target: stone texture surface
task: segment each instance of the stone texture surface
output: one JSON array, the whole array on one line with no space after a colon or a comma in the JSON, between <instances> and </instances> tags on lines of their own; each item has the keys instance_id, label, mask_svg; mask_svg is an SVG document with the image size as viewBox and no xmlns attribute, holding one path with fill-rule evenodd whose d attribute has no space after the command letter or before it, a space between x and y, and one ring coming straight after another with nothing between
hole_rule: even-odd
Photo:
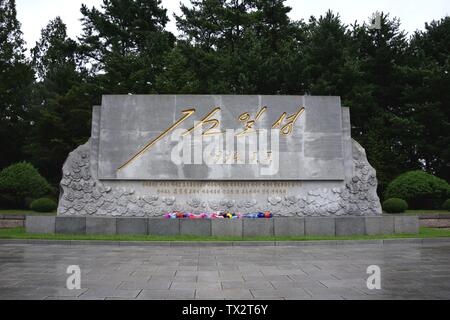
<instances>
[{"instance_id":1,"label":"stone texture surface","mask_svg":"<svg viewBox=\"0 0 450 320\"><path fill-rule=\"evenodd\" d=\"M86 232L86 217L57 217L55 224L55 232L58 234L85 234Z\"/></svg>"},{"instance_id":2,"label":"stone texture surface","mask_svg":"<svg viewBox=\"0 0 450 320\"><path fill-rule=\"evenodd\" d=\"M62 191L58 211L58 215L84 215L133 217L158 216L177 210L197 212L207 211L228 210L237 212L248 213L269 210L278 216L314 216L377 215L381 210L376 192L377 184L374 171L366 161L364 151L355 141L353 146L356 175L341 188L309 190L305 195L283 197L277 196L269 196L263 204L255 199L239 201L231 198L218 201L199 198L189 198L183 201L183 197L165 197L157 194L153 195L137 195L134 189L129 189L109 186L107 182L102 182L93 178L90 172L89 150L89 143L80 147L72 153L64 166L64 176L61 182Z\"/></svg>"},{"instance_id":3,"label":"stone texture surface","mask_svg":"<svg viewBox=\"0 0 450 320\"><path fill-rule=\"evenodd\" d=\"M336 236L336 219L332 218L323 217L319 218L311 218L307 217L309 218L305 218L305 235L310 236Z\"/></svg>"},{"instance_id":4,"label":"stone texture surface","mask_svg":"<svg viewBox=\"0 0 450 320\"><path fill-rule=\"evenodd\" d=\"M57 233L76 234L147 234L161 236L170 236L182 234L188 235L209 236L251 237L258 236L337 236L394 234L394 228L396 233L418 233L418 218L413 216L343 217L294 218L217 220L191 219L138 218L76 217L39 217L35 216L27 220L26 226L29 233L54 233L57 224Z\"/></svg>"},{"instance_id":5,"label":"stone texture surface","mask_svg":"<svg viewBox=\"0 0 450 320\"><path fill-rule=\"evenodd\" d=\"M50 234L55 233L55 221L56 217L52 216L27 216L25 224L26 226L27 233L36 234Z\"/></svg>"},{"instance_id":6,"label":"stone texture surface","mask_svg":"<svg viewBox=\"0 0 450 320\"><path fill-rule=\"evenodd\" d=\"M147 227L148 229L148 219L144 218L118 218L116 224L117 230L117 234L134 235L146 235L148 232Z\"/></svg>"},{"instance_id":7,"label":"stone texture surface","mask_svg":"<svg viewBox=\"0 0 450 320\"><path fill-rule=\"evenodd\" d=\"M377 185L376 172L369 164L364 150L359 144L351 139L348 109L343 107L337 115L342 123L336 126L318 124L320 120L316 113L310 113L305 130L306 139L312 143L318 133L314 128L322 128L326 133L336 134L339 130L343 137L343 157L345 180L333 182L315 180L304 181L294 188L284 187L283 182L275 181L275 190L286 189L288 194L270 195L251 193L231 196L224 193L198 195L180 194L176 196L157 192L165 186L163 182L156 188L149 189L143 188L141 181L114 181L100 180L98 175L100 138L102 115L109 110L103 107L94 107L91 140L71 153L64 164L58 215L70 216L158 217L168 212L179 210L198 213L225 210L243 213L249 213L269 210L277 216L289 217L352 216L368 216L381 214L381 207L376 192ZM312 106L326 110L334 114L336 110L330 107L330 101L317 97L308 102ZM248 191L264 185L265 181L253 182L239 181L241 188ZM312 156L303 163L292 163L288 167L297 168L319 161ZM215 180L216 187L219 191L226 182ZM227 104L237 103L231 97L227 97ZM319 145L316 157L321 157ZM235 176L230 178L240 179L244 177ZM271 97L263 97L270 102ZM330 119L324 118L324 124ZM310 127L309 122L316 124Z\"/></svg>"},{"instance_id":8,"label":"stone texture surface","mask_svg":"<svg viewBox=\"0 0 450 320\"><path fill-rule=\"evenodd\" d=\"M414 234L418 232L419 228L419 221L417 216L395 216L394 219L394 232L397 234Z\"/></svg>"},{"instance_id":9,"label":"stone texture surface","mask_svg":"<svg viewBox=\"0 0 450 320\"><path fill-rule=\"evenodd\" d=\"M367 235L379 235L383 234L383 221L377 217L365 217L365 231Z\"/></svg>"},{"instance_id":10,"label":"stone texture surface","mask_svg":"<svg viewBox=\"0 0 450 320\"><path fill-rule=\"evenodd\" d=\"M211 220L196 220L182 219L184 220L180 220L180 234L183 235L190 235L207 236L211 236Z\"/></svg>"},{"instance_id":11,"label":"stone texture surface","mask_svg":"<svg viewBox=\"0 0 450 320\"><path fill-rule=\"evenodd\" d=\"M104 234L109 235L116 234L117 229L116 228L116 219L114 218L89 217L88 217L86 219L86 234Z\"/></svg>"},{"instance_id":12,"label":"stone texture surface","mask_svg":"<svg viewBox=\"0 0 450 320\"><path fill-rule=\"evenodd\" d=\"M305 236L305 222L303 218L274 218L274 236Z\"/></svg>"},{"instance_id":13,"label":"stone texture surface","mask_svg":"<svg viewBox=\"0 0 450 320\"><path fill-rule=\"evenodd\" d=\"M382 219L382 234L386 234L389 235L394 234L394 217L392 216L383 216Z\"/></svg>"},{"instance_id":14,"label":"stone texture surface","mask_svg":"<svg viewBox=\"0 0 450 320\"><path fill-rule=\"evenodd\" d=\"M161 236L160 235L166 236L179 235L180 233L180 221L176 219L165 219L153 218L149 218L148 221L148 234L151 235Z\"/></svg>"},{"instance_id":15,"label":"stone texture surface","mask_svg":"<svg viewBox=\"0 0 450 320\"><path fill-rule=\"evenodd\" d=\"M365 217L365 222L366 234L369 235L382 235L380 234L389 235L394 234L394 217L392 216L383 216L381 217Z\"/></svg>"},{"instance_id":16,"label":"stone texture surface","mask_svg":"<svg viewBox=\"0 0 450 320\"><path fill-rule=\"evenodd\" d=\"M240 219L227 220L223 219L225 220L212 220L211 223L212 236L221 236L238 237L242 237L243 233L243 221Z\"/></svg>"},{"instance_id":17,"label":"stone texture surface","mask_svg":"<svg viewBox=\"0 0 450 320\"><path fill-rule=\"evenodd\" d=\"M271 180L275 181L286 180L344 180L342 137L343 133L342 126L340 98L332 96L311 96L203 95L106 95L102 100L99 137L101 141L99 152L98 175L100 179L111 180L208 180ZM239 121L239 116L246 111L253 119L264 105L266 108L264 114L255 125L256 128L270 130L284 112L289 116L297 114L302 107L306 111L300 115L288 137L282 136L279 145L279 170L272 175L263 175L260 170L251 169L247 166L235 165L223 167L198 163L194 167L189 164L177 165L171 161L169 156L176 143L168 137L163 138L150 150L137 158L124 168L116 170L126 162L143 146L163 132L173 124L175 119L181 119L183 110L194 108L195 112L176 128L188 129L194 126L194 121L199 121L216 107L221 109L211 118L220 121L219 130L232 129L242 131L246 122ZM208 139L203 140L204 145L209 145Z\"/></svg>"},{"instance_id":18,"label":"stone texture surface","mask_svg":"<svg viewBox=\"0 0 450 320\"><path fill-rule=\"evenodd\" d=\"M333 245L312 245L305 247L282 246L269 248L259 247L164 247L160 248L138 246L130 247L84 246L71 247L56 245L50 247L46 245L0 244L0 300L41 299L69 299L73 300L94 299L232 299L307 299L372 300L395 299L409 300L422 299L450 300L450 247L448 242L424 245L400 243L382 247L363 244L337 247ZM66 290L67 267L75 262L81 267L81 290ZM366 272L369 265L378 265L382 269L382 290L368 290L366 283L368 276Z\"/></svg>"},{"instance_id":19,"label":"stone texture surface","mask_svg":"<svg viewBox=\"0 0 450 320\"><path fill-rule=\"evenodd\" d=\"M364 217L350 217L352 218L346 217L348 218L336 218L335 221L336 232L336 236L343 236L362 235L366 234L366 231L365 226L366 222Z\"/></svg>"},{"instance_id":20,"label":"stone texture surface","mask_svg":"<svg viewBox=\"0 0 450 320\"><path fill-rule=\"evenodd\" d=\"M5 219L0 219L0 229L17 228L21 228L25 226L25 221L23 220Z\"/></svg>"},{"instance_id":21,"label":"stone texture surface","mask_svg":"<svg viewBox=\"0 0 450 320\"><path fill-rule=\"evenodd\" d=\"M273 219L244 219L243 222L243 236L246 237L269 236L273 236L274 234L274 223Z\"/></svg>"},{"instance_id":22,"label":"stone texture surface","mask_svg":"<svg viewBox=\"0 0 450 320\"><path fill-rule=\"evenodd\" d=\"M441 228L450 228L450 218L438 218L440 219L432 218L423 218L421 217L419 221L421 227Z\"/></svg>"}]
</instances>

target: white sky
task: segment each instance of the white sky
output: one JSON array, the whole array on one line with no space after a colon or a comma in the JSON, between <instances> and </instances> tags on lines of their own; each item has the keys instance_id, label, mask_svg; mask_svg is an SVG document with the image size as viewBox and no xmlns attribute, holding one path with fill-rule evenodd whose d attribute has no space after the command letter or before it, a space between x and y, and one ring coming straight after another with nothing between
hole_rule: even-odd
<instances>
[{"instance_id":1,"label":"white sky","mask_svg":"<svg viewBox=\"0 0 450 320\"><path fill-rule=\"evenodd\" d=\"M290 15L291 19L296 20L303 19L307 21L311 15L318 16L322 15L329 9L339 13L343 21L347 24L352 24L356 19L360 22L367 21L369 16L377 10L387 12L401 19L403 29L411 33L416 30L424 28L424 23L442 18L450 14L450 0L444 0L330 0L287 0L286 4L292 8ZM103 0L16 0L19 21L22 23L22 32L29 48L33 47L40 36L41 29L45 27L50 19L60 16L67 25L69 36L75 39L81 32L81 24L79 20L81 16L80 9L82 2L90 6L99 7ZM177 34L173 13L179 14L179 2L189 3L189 0L163 0L162 5L167 9L171 21L168 26L169 30Z\"/></svg>"}]
</instances>

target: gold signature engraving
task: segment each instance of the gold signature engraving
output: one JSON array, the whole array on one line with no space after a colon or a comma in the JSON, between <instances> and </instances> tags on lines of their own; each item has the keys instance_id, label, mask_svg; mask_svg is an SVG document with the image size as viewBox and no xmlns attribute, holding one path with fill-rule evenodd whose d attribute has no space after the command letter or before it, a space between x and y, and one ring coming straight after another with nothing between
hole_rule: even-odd
<instances>
[{"instance_id":1,"label":"gold signature engraving","mask_svg":"<svg viewBox=\"0 0 450 320\"><path fill-rule=\"evenodd\" d=\"M285 118L287 122L281 129L281 133L286 136L291 134L293 130L293 126L301 115L305 112L305 108L303 106L297 113L293 115L286 118L287 114L286 112L283 113L277 121L273 124L272 129L275 129L281 126L281 124L284 122Z\"/></svg>"},{"instance_id":2,"label":"gold signature engraving","mask_svg":"<svg viewBox=\"0 0 450 320\"><path fill-rule=\"evenodd\" d=\"M241 132L235 135L237 136L241 136L251 134L256 132L256 131L253 127L257 121L259 121L262 116L267 110L268 109L265 105L257 114L254 120L250 120L251 116L249 112L245 112L239 116L239 121L245 123L245 129Z\"/></svg>"},{"instance_id":3,"label":"gold signature engraving","mask_svg":"<svg viewBox=\"0 0 450 320\"><path fill-rule=\"evenodd\" d=\"M196 109L193 108L182 111L183 116L157 137L149 142L134 155L116 170L119 171L141 156L154 145L165 137L177 127L195 113ZM220 121L216 119L210 119L222 109L220 107L216 107L199 122L197 123L191 128L182 134L182 136L186 136L204 125L211 125L207 130L202 133L203 136L209 136L213 135L224 134L224 132L215 130L220 126ZM297 113L288 117L285 111L276 122L272 125L272 129L279 128L286 120L286 124L281 129L281 133L286 136L292 134L293 130L293 126L301 115L305 112L305 108L301 107ZM242 113L239 117L239 121L244 124L245 128L242 132L235 135L240 136L251 134L256 132L254 126L266 112L268 108L264 105L259 111L254 119L251 119L251 116L249 112ZM233 159L237 160L240 158L239 154L235 154ZM271 152L268 157L269 161L271 158Z\"/></svg>"},{"instance_id":4,"label":"gold signature engraving","mask_svg":"<svg viewBox=\"0 0 450 320\"><path fill-rule=\"evenodd\" d=\"M220 111L222 109L219 107L214 108L212 111L193 127L185 132L184 134L183 132L183 136L185 136L196 130L198 128L203 126L204 124L207 125L211 124L211 127L202 134L203 136L214 135L223 134L223 132L213 131L213 132L211 131L215 129L220 125L220 121L216 119L210 119L213 115Z\"/></svg>"},{"instance_id":5,"label":"gold signature engraving","mask_svg":"<svg viewBox=\"0 0 450 320\"><path fill-rule=\"evenodd\" d=\"M123 164L118 168L118 171L124 168L143 154L155 144L166 136L179 125L197 111L194 109L190 109L182 111L183 117L181 118L170 127L162 133L156 138L148 143L142 148L131 158Z\"/></svg>"}]
</instances>

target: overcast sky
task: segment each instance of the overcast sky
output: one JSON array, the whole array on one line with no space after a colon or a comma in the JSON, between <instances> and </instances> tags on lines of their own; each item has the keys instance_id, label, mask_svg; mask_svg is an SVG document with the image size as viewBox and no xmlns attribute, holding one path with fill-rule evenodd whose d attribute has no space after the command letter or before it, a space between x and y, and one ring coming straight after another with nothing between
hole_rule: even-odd
<instances>
[{"instance_id":1,"label":"overcast sky","mask_svg":"<svg viewBox=\"0 0 450 320\"><path fill-rule=\"evenodd\" d=\"M424 29L424 23L442 18L450 14L450 0L371 0L367 1L359 0L287 0L286 4L293 8L289 16L295 20L308 20L311 15L318 16L323 14L329 9L339 13L345 23L350 24L357 20L361 22L367 21L369 16L377 10L391 13L391 16L395 16L401 19L403 29L410 33L418 29ZM60 16L67 25L69 36L75 39L81 32L81 25L79 20L81 16L80 9L82 3L98 7L103 0L16 0L18 14L18 18L22 24L22 31L28 47L33 47L39 38L41 29L46 26L50 19ZM168 10L171 21L167 28L176 34L176 28L173 17L173 13L179 13L180 0L165 0L161 3ZM181 0L184 3L189 3L189 0Z\"/></svg>"}]
</instances>

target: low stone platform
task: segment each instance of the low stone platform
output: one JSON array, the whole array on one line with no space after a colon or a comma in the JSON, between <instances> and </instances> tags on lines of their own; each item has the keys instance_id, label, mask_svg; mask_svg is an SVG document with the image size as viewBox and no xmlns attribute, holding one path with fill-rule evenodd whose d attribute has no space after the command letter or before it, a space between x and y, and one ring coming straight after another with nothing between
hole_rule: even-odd
<instances>
[{"instance_id":1,"label":"low stone platform","mask_svg":"<svg viewBox=\"0 0 450 320\"><path fill-rule=\"evenodd\" d=\"M48 234L56 233L61 234L142 235L169 236L184 235L209 236L255 237L260 236L343 236L366 235L414 234L419 233L419 220L417 216L384 216L362 217L317 217L295 218L213 220L166 219L160 218L119 218L105 217L29 216L25 220L27 233Z\"/></svg>"},{"instance_id":2,"label":"low stone platform","mask_svg":"<svg viewBox=\"0 0 450 320\"><path fill-rule=\"evenodd\" d=\"M420 226L424 227L439 228L450 228L450 213L446 214L426 214L419 216L419 218Z\"/></svg>"},{"instance_id":3,"label":"low stone platform","mask_svg":"<svg viewBox=\"0 0 450 320\"><path fill-rule=\"evenodd\" d=\"M0 215L0 229L16 228L25 226L25 222L26 216L24 215Z\"/></svg>"}]
</instances>

